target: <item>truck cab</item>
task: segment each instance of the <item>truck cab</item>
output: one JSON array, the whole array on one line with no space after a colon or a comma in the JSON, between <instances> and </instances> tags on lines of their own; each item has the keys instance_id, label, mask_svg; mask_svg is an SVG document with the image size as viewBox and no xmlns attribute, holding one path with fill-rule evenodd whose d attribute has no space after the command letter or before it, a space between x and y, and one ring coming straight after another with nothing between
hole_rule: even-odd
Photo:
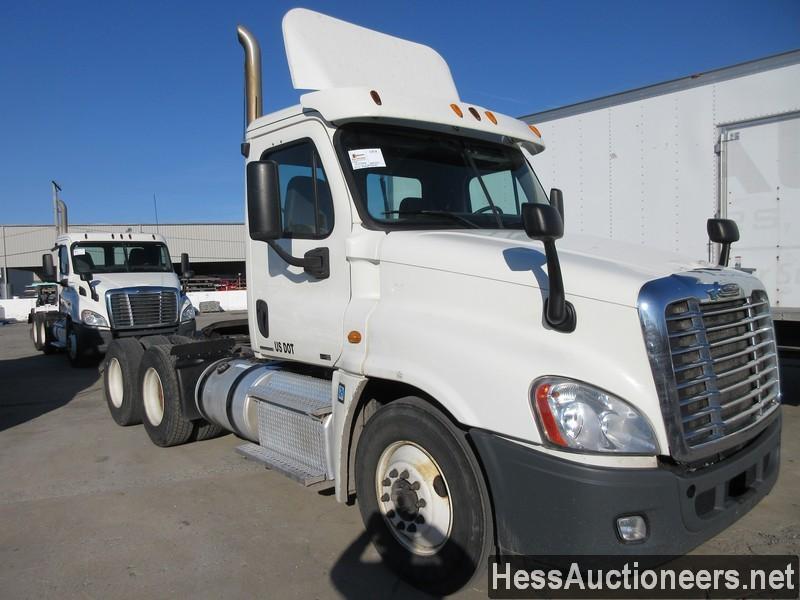
<instances>
[{"instance_id":1,"label":"truck cab","mask_svg":"<svg viewBox=\"0 0 800 600\"><path fill-rule=\"evenodd\" d=\"M39 345L65 349L71 363L80 364L93 354L104 352L112 338L179 333L192 336L195 328L195 309L183 292L180 280L174 270L165 239L158 234L81 232L59 235L50 254L46 255L45 262L53 265L49 277L57 283L57 309L48 311L40 317L46 331L38 334Z\"/></svg>"},{"instance_id":2,"label":"truck cab","mask_svg":"<svg viewBox=\"0 0 800 600\"><path fill-rule=\"evenodd\" d=\"M246 440L237 451L306 485L332 487L340 503L356 499L371 540L385 561L412 584L437 593L453 593L479 572L488 555L683 554L729 525L767 495L778 475L781 418L777 356L767 294L759 279L740 271L637 246L563 233L569 207L558 190L544 191L528 159L546 148L537 128L460 98L447 65L435 50L297 8L283 18L284 39L294 86L306 90L297 106L261 115L260 53L254 36L241 26L238 32L245 54L248 125L242 151L245 157L250 350L235 351L222 340L148 348L137 365L139 394L125 400L139 413L152 442L166 447L194 440L211 424ZM708 232L727 250L736 236L731 222L712 221Z\"/></svg>"}]
</instances>

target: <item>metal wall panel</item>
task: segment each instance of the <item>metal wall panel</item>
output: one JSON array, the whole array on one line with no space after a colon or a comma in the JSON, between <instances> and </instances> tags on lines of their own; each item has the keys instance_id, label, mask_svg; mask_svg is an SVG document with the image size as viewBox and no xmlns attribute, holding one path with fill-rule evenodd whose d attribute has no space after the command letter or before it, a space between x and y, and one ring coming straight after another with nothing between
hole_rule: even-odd
<instances>
[{"instance_id":1,"label":"metal wall panel","mask_svg":"<svg viewBox=\"0 0 800 600\"><path fill-rule=\"evenodd\" d=\"M70 224L70 232L114 232L159 233L165 237L170 250L173 262L179 262L181 253L187 252L193 262L225 262L245 260L245 232L243 224L167 224L163 225L141 224ZM31 268L41 266L41 255L52 247L56 238L54 226L38 225L9 225L0 227L0 267L6 266L5 259L9 268Z\"/></svg>"}]
</instances>

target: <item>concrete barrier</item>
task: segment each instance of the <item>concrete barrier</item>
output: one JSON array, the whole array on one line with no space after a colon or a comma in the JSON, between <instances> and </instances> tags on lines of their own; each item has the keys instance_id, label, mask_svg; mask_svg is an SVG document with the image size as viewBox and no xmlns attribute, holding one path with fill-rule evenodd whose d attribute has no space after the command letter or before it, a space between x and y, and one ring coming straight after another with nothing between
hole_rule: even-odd
<instances>
[{"instance_id":1,"label":"concrete barrier","mask_svg":"<svg viewBox=\"0 0 800 600\"><path fill-rule=\"evenodd\" d=\"M247 298L245 290L235 290L233 291L209 292L191 292L187 294L195 308L199 307L199 302L210 301L218 301L223 311L242 311L247 309ZM35 307L35 299L31 298L21 299L0 299L0 321L9 321L26 322L31 309Z\"/></svg>"}]
</instances>

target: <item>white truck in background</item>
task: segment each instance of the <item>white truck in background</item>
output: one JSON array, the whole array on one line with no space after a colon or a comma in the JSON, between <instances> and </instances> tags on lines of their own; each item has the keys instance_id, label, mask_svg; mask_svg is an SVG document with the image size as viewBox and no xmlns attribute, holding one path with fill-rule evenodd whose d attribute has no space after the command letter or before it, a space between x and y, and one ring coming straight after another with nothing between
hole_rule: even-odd
<instances>
[{"instance_id":1,"label":"white truck in background","mask_svg":"<svg viewBox=\"0 0 800 600\"><path fill-rule=\"evenodd\" d=\"M46 353L62 348L73 366L82 366L92 357L105 351L112 339L120 337L131 338L172 335L193 336L195 331L195 309L182 290L181 282L174 270L164 237L157 234L88 232L66 233L58 236L52 251L43 255L43 279L56 285L56 297L32 312L32 337L36 348ZM188 256L182 257L183 275L188 276ZM169 341L161 337L154 341Z\"/></svg>"},{"instance_id":2,"label":"white truck in background","mask_svg":"<svg viewBox=\"0 0 800 600\"><path fill-rule=\"evenodd\" d=\"M714 260L719 248L709 244L702 225L705 218L716 215L737 221L742 237L731 259L732 266L752 271L766 286L774 317L786 331L800 326L800 249L797 232L800 227L800 50L793 51L530 115L522 118L540 128L548 140L548 150L531 161L544 182L558 182L571 200L571 214L566 227L568 232L588 234Z\"/></svg>"},{"instance_id":3,"label":"white truck in background","mask_svg":"<svg viewBox=\"0 0 800 600\"><path fill-rule=\"evenodd\" d=\"M558 189L545 194L526 157L545 150L539 132L521 121L461 100L445 60L431 48L375 32L312 11L293 9L283 19L283 34L294 88L308 90L297 105L262 116L260 47L244 27L237 29L245 54L247 126L245 141L249 347L238 348L227 338L141 347L115 339L107 354L120 364L121 383L105 368L105 390L159 446L171 446L229 431L246 441L237 451L309 486L332 487L340 503L356 498L370 538L386 563L417 587L445 594L464 586L492 554L683 554L733 523L769 492L778 477L781 427L780 392L773 327L763 283L744 272L651 249L572 234L562 238L564 205ZM709 235L728 251L737 236L734 223L717 218L708 222Z\"/></svg>"}]
</instances>

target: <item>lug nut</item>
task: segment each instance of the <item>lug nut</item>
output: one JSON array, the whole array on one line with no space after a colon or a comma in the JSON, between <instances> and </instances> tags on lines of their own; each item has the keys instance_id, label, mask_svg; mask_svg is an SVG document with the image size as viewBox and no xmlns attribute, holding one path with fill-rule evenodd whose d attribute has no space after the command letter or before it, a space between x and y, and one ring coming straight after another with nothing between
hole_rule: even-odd
<instances>
[{"instance_id":1,"label":"lug nut","mask_svg":"<svg viewBox=\"0 0 800 600\"><path fill-rule=\"evenodd\" d=\"M388 519L392 519L394 518L396 513L395 512L394 510L389 510L388 512L387 510L386 516Z\"/></svg>"},{"instance_id":2,"label":"lug nut","mask_svg":"<svg viewBox=\"0 0 800 600\"><path fill-rule=\"evenodd\" d=\"M384 502L388 502L390 499L390 495L388 494L383 494L381 497L381 501Z\"/></svg>"},{"instance_id":3,"label":"lug nut","mask_svg":"<svg viewBox=\"0 0 800 600\"><path fill-rule=\"evenodd\" d=\"M388 478L387 478L382 481L382 485L385 487L391 486L391 480Z\"/></svg>"},{"instance_id":4,"label":"lug nut","mask_svg":"<svg viewBox=\"0 0 800 600\"><path fill-rule=\"evenodd\" d=\"M416 523L419 524L424 524L425 522L425 520L423 516L422 515L418 515L415 520Z\"/></svg>"},{"instance_id":5,"label":"lug nut","mask_svg":"<svg viewBox=\"0 0 800 600\"><path fill-rule=\"evenodd\" d=\"M397 525L397 529L400 530L405 530L405 523L401 521Z\"/></svg>"},{"instance_id":6,"label":"lug nut","mask_svg":"<svg viewBox=\"0 0 800 600\"><path fill-rule=\"evenodd\" d=\"M413 523L409 525L407 529L408 532L413 533L417 531L416 525L414 525Z\"/></svg>"},{"instance_id":7,"label":"lug nut","mask_svg":"<svg viewBox=\"0 0 800 600\"><path fill-rule=\"evenodd\" d=\"M418 508L422 508L426 506L426 501L422 498L421 498L417 501L416 505Z\"/></svg>"},{"instance_id":8,"label":"lug nut","mask_svg":"<svg viewBox=\"0 0 800 600\"><path fill-rule=\"evenodd\" d=\"M408 479L409 475L409 473L407 470L403 470L400 474L400 478L403 479Z\"/></svg>"},{"instance_id":9,"label":"lug nut","mask_svg":"<svg viewBox=\"0 0 800 600\"><path fill-rule=\"evenodd\" d=\"M415 491L419 490L420 488L420 483L415 481L411 486L411 489Z\"/></svg>"},{"instance_id":10,"label":"lug nut","mask_svg":"<svg viewBox=\"0 0 800 600\"><path fill-rule=\"evenodd\" d=\"M396 478L398 474L397 470L396 469L392 469L389 473L389 477L394 478Z\"/></svg>"}]
</instances>

